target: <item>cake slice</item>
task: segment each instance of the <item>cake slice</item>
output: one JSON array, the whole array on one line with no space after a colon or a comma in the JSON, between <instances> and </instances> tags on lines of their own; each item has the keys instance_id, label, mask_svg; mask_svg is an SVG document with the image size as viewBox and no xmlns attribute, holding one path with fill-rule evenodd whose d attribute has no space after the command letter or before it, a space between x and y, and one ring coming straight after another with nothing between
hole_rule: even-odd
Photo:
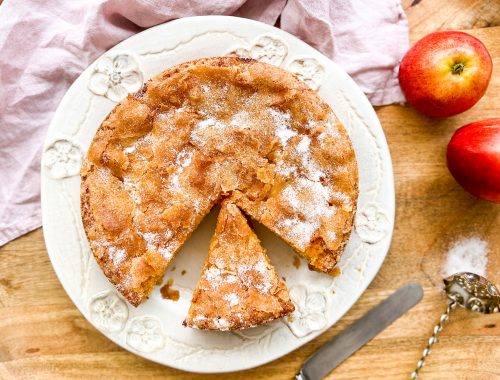
<instances>
[{"instance_id":1,"label":"cake slice","mask_svg":"<svg viewBox=\"0 0 500 380\"><path fill-rule=\"evenodd\" d=\"M200 279L194 292L188 315L184 322L185 326L206 330L235 330L253 327L284 316L294 311L294 306L291 301L285 284L278 277L258 238L249 226L245 217L235 204L225 200L221 206L215 233L211 240L208 255Z\"/></svg>"}]
</instances>

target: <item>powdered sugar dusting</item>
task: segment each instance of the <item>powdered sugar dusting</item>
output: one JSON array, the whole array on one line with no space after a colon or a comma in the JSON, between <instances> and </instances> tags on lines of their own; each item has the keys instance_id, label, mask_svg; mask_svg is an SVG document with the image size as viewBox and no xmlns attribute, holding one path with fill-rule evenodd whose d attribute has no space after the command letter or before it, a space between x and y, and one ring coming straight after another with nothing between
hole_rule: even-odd
<instances>
[{"instance_id":1,"label":"powdered sugar dusting","mask_svg":"<svg viewBox=\"0 0 500 380\"><path fill-rule=\"evenodd\" d=\"M131 197L136 205L141 203L141 198L137 191L137 184L128 177L124 176L122 180L123 187Z\"/></svg>"},{"instance_id":2,"label":"powdered sugar dusting","mask_svg":"<svg viewBox=\"0 0 500 380\"><path fill-rule=\"evenodd\" d=\"M291 117L290 113L270 108L272 109L267 110L273 120L275 124L275 132L282 146L285 147L291 138L297 135L297 132L291 129Z\"/></svg>"},{"instance_id":3,"label":"powdered sugar dusting","mask_svg":"<svg viewBox=\"0 0 500 380\"><path fill-rule=\"evenodd\" d=\"M276 170L276 172L284 177L288 177L292 175L297 173L297 167L293 165L289 165L289 164L282 160L277 163Z\"/></svg>"},{"instance_id":4,"label":"powdered sugar dusting","mask_svg":"<svg viewBox=\"0 0 500 380\"><path fill-rule=\"evenodd\" d=\"M307 136L303 136L299 143L297 144L296 149L297 153L300 155L302 164L306 175L310 180L315 181L319 181L323 177L325 177L325 173L320 170L317 165L312 158L310 149L311 139Z\"/></svg>"},{"instance_id":5,"label":"powdered sugar dusting","mask_svg":"<svg viewBox=\"0 0 500 380\"><path fill-rule=\"evenodd\" d=\"M204 84L202 85L201 86L202 92L206 94L207 93L209 93L211 89L209 85L205 84Z\"/></svg>"},{"instance_id":6,"label":"powdered sugar dusting","mask_svg":"<svg viewBox=\"0 0 500 380\"><path fill-rule=\"evenodd\" d=\"M226 295L225 294L224 298L229 304L230 308L239 304L239 298L237 294L235 293L230 293Z\"/></svg>"},{"instance_id":7,"label":"powdered sugar dusting","mask_svg":"<svg viewBox=\"0 0 500 380\"><path fill-rule=\"evenodd\" d=\"M204 274L207 281L214 286L218 286L221 282L222 278L221 279L222 272L220 269L215 266L211 266L208 270L206 270Z\"/></svg>"},{"instance_id":8,"label":"powdered sugar dusting","mask_svg":"<svg viewBox=\"0 0 500 380\"><path fill-rule=\"evenodd\" d=\"M488 243L477 237L472 237L459 240L451 244L443 270L443 275L447 277L459 272L471 272L483 276L486 274L488 247Z\"/></svg>"},{"instance_id":9,"label":"powdered sugar dusting","mask_svg":"<svg viewBox=\"0 0 500 380\"><path fill-rule=\"evenodd\" d=\"M294 241L297 245L299 249L304 249L310 242L314 234L319 228L319 223L313 223L306 221L300 220L297 216L292 218L287 218L282 220L278 225L283 230L283 234L288 238Z\"/></svg>"},{"instance_id":10,"label":"powdered sugar dusting","mask_svg":"<svg viewBox=\"0 0 500 380\"><path fill-rule=\"evenodd\" d=\"M218 258L216 261L216 265L214 265L205 270L204 277L211 289L217 289L221 284L236 283L241 283L247 288L254 287L262 293L267 293L272 287L272 274L264 260L260 260L256 263L251 265L247 264L240 264L237 268L237 275L223 269L226 265L222 259Z\"/></svg>"},{"instance_id":11,"label":"powdered sugar dusting","mask_svg":"<svg viewBox=\"0 0 500 380\"><path fill-rule=\"evenodd\" d=\"M256 282L255 287L260 293L265 294L269 293L269 292L272 287L272 283L268 281L263 281L265 282L257 283Z\"/></svg>"},{"instance_id":12,"label":"powdered sugar dusting","mask_svg":"<svg viewBox=\"0 0 500 380\"><path fill-rule=\"evenodd\" d=\"M214 136L221 136L227 128L226 124L210 116L198 122L191 132L190 136L190 140L196 145L203 147L207 145L207 142L213 141Z\"/></svg>"},{"instance_id":13,"label":"powdered sugar dusting","mask_svg":"<svg viewBox=\"0 0 500 380\"><path fill-rule=\"evenodd\" d=\"M190 151L182 150L182 152L181 150L176 158L176 164L183 168L187 167L191 164L192 160L193 152L191 149Z\"/></svg>"},{"instance_id":14,"label":"powdered sugar dusting","mask_svg":"<svg viewBox=\"0 0 500 380\"><path fill-rule=\"evenodd\" d=\"M133 144L127 147L123 150L124 153L128 155L129 154L135 153L137 149L140 145L148 140L148 138L147 136L143 136L135 141Z\"/></svg>"},{"instance_id":15,"label":"powdered sugar dusting","mask_svg":"<svg viewBox=\"0 0 500 380\"><path fill-rule=\"evenodd\" d=\"M216 327L220 329L221 330L227 330L229 327L229 322L224 318L214 318L213 321Z\"/></svg>"},{"instance_id":16,"label":"powdered sugar dusting","mask_svg":"<svg viewBox=\"0 0 500 380\"><path fill-rule=\"evenodd\" d=\"M341 136L337 128L332 127L337 121L336 122L336 117L334 115L330 115L330 116L326 124L326 129L318 135L318 140L322 141L327 137L334 139L339 139Z\"/></svg>"},{"instance_id":17,"label":"powdered sugar dusting","mask_svg":"<svg viewBox=\"0 0 500 380\"><path fill-rule=\"evenodd\" d=\"M108 255L112 261L114 266L117 267L121 264L126 257L126 253L124 249L117 249L117 248L113 246L108 246L107 251Z\"/></svg>"},{"instance_id":18,"label":"powdered sugar dusting","mask_svg":"<svg viewBox=\"0 0 500 380\"><path fill-rule=\"evenodd\" d=\"M156 233L149 232L145 233L138 231L138 234L143 237L143 238L146 242L147 248L149 250L156 250L158 245L158 241L159 235Z\"/></svg>"},{"instance_id":19,"label":"powdered sugar dusting","mask_svg":"<svg viewBox=\"0 0 500 380\"><path fill-rule=\"evenodd\" d=\"M194 322L198 322L207 320L208 318L206 316L202 315L196 315L193 319Z\"/></svg>"},{"instance_id":20,"label":"powdered sugar dusting","mask_svg":"<svg viewBox=\"0 0 500 380\"><path fill-rule=\"evenodd\" d=\"M332 192L332 198L334 198L338 200L344 205L350 205L352 200L351 199L348 195L342 192L337 191L333 191L335 192Z\"/></svg>"},{"instance_id":21,"label":"powdered sugar dusting","mask_svg":"<svg viewBox=\"0 0 500 380\"><path fill-rule=\"evenodd\" d=\"M267 265L263 260L259 260L258 262L252 265L242 265L238 266L238 272L240 280L247 288L254 287L262 293L266 295L272 286L271 281L271 272L267 269Z\"/></svg>"},{"instance_id":22,"label":"powdered sugar dusting","mask_svg":"<svg viewBox=\"0 0 500 380\"><path fill-rule=\"evenodd\" d=\"M236 283L238 282L238 278L234 275L229 275L225 277L225 282L230 284L232 283Z\"/></svg>"},{"instance_id":23,"label":"powdered sugar dusting","mask_svg":"<svg viewBox=\"0 0 500 380\"><path fill-rule=\"evenodd\" d=\"M169 181L170 182L169 187L175 190L181 190L182 188L180 181L180 176L183 172L185 168L191 164L193 155L195 150L182 149L178 154L176 158L175 163L177 167L176 171L170 176Z\"/></svg>"},{"instance_id":24,"label":"powdered sugar dusting","mask_svg":"<svg viewBox=\"0 0 500 380\"><path fill-rule=\"evenodd\" d=\"M250 126L250 122L251 122L249 113L246 111L242 111L233 115L231 119L230 124L232 126L234 126L240 129L248 128Z\"/></svg>"},{"instance_id":25,"label":"powdered sugar dusting","mask_svg":"<svg viewBox=\"0 0 500 380\"><path fill-rule=\"evenodd\" d=\"M261 260L255 265L254 269L258 272L262 274L264 274L268 269L266 263L262 260Z\"/></svg>"},{"instance_id":26,"label":"powdered sugar dusting","mask_svg":"<svg viewBox=\"0 0 500 380\"><path fill-rule=\"evenodd\" d=\"M142 232L137 230L138 235L142 237L146 243L146 248L149 250L158 252L160 254L168 261L173 257L173 253L174 249L167 243L160 247L160 234L151 232ZM163 239L168 239L173 235L172 231L166 231L163 235Z\"/></svg>"},{"instance_id":27,"label":"powdered sugar dusting","mask_svg":"<svg viewBox=\"0 0 500 380\"><path fill-rule=\"evenodd\" d=\"M297 144L296 149L297 153L302 154L308 154L311 141L310 137L306 136L303 136L299 143Z\"/></svg>"},{"instance_id":28,"label":"powdered sugar dusting","mask_svg":"<svg viewBox=\"0 0 500 380\"><path fill-rule=\"evenodd\" d=\"M136 151L137 146L134 142L134 144L128 147L123 150L125 154L130 154Z\"/></svg>"},{"instance_id":29,"label":"powdered sugar dusting","mask_svg":"<svg viewBox=\"0 0 500 380\"><path fill-rule=\"evenodd\" d=\"M91 246L94 247L105 248L108 258L112 261L114 266L117 267L124 261L127 255L125 249L119 249L108 242L104 240L95 240L90 242Z\"/></svg>"},{"instance_id":30,"label":"powdered sugar dusting","mask_svg":"<svg viewBox=\"0 0 500 380\"><path fill-rule=\"evenodd\" d=\"M337 236L335 232L329 230L329 231L326 232L326 236L325 236L327 244L331 244L335 242L337 240Z\"/></svg>"},{"instance_id":31,"label":"powdered sugar dusting","mask_svg":"<svg viewBox=\"0 0 500 380\"><path fill-rule=\"evenodd\" d=\"M158 248L158 252L168 261L173 257L173 250L171 246L170 245L166 245L166 246Z\"/></svg>"},{"instance_id":32,"label":"powdered sugar dusting","mask_svg":"<svg viewBox=\"0 0 500 380\"><path fill-rule=\"evenodd\" d=\"M214 129L223 129L227 126L226 125L215 119L211 117L208 118L204 120L202 120L197 124L197 128L201 130Z\"/></svg>"},{"instance_id":33,"label":"powdered sugar dusting","mask_svg":"<svg viewBox=\"0 0 500 380\"><path fill-rule=\"evenodd\" d=\"M297 243L299 249L304 249L310 242L316 232L320 227L323 219L334 215L334 208L328 204L332 195L330 189L319 182L312 181L306 178L298 178L295 182L284 188L281 195L284 203L288 205L295 215L294 217L282 219L278 224L288 238Z\"/></svg>"}]
</instances>

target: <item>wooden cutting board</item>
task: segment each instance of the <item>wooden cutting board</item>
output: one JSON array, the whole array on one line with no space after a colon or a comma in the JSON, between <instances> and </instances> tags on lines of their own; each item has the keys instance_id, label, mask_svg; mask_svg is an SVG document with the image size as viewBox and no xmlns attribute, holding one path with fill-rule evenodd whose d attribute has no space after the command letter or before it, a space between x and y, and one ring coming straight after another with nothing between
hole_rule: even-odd
<instances>
[{"instance_id":1,"label":"wooden cutting board","mask_svg":"<svg viewBox=\"0 0 500 380\"><path fill-rule=\"evenodd\" d=\"M489 243L489 277L500 285L500 206L476 200L463 191L448 173L444 158L446 146L454 130L467 123L484 118L500 116L500 0L402 0L409 19L412 43L432 31L444 29L462 29L484 41L494 60L493 76L487 93L475 107L461 115L443 120L432 120L418 114L409 107L397 106L378 107L377 112L385 131L393 159L397 198L396 225L391 249L381 270L369 288L342 320L317 339L284 357L259 368L231 374L209 376L192 374L164 367L140 358L118 347L93 328L81 315L63 290L49 262L40 229L10 243L0 249L0 379L215 379L291 379L307 357L333 336L399 287L412 280L421 283L426 291L423 301L336 369L328 379L408 379L435 323L447 304L440 290L442 268L449 244L463 237L478 236ZM458 310L445 330L422 372L422 379L500 379L500 314L484 316Z\"/></svg>"}]
</instances>

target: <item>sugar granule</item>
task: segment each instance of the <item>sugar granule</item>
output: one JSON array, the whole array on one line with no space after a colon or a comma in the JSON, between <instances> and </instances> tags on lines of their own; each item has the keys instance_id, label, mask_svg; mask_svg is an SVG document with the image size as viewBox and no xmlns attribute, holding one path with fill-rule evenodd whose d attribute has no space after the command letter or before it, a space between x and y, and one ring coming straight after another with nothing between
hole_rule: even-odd
<instances>
[{"instance_id":1,"label":"sugar granule","mask_svg":"<svg viewBox=\"0 0 500 380\"><path fill-rule=\"evenodd\" d=\"M451 244L450 248L447 254L447 258L442 271L444 276L447 277L459 272L472 272L484 276L486 272L488 248L488 243L477 237L471 237L459 240Z\"/></svg>"}]
</instances>

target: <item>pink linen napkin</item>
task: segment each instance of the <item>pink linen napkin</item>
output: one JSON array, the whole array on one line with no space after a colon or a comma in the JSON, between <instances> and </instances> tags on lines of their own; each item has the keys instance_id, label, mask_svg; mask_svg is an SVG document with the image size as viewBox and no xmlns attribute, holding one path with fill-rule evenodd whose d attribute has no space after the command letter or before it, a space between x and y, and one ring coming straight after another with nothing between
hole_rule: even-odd
<instances>
[{"instance_id":1,"label":"pink linen napkin","mask_svg":"<svg viewBox=\"0 0 500 380\"><path fill-rule=\"evenodd\" d=\"M96 0L78 1L56 0L5 0L0 9L0 246L15 238L40 226L40 170L41 148L51 118L66 90L82 71L102 53L124 39L146 28L180 17L216 14L246 17L274 25L280 16L280 27L304 40L331 58L352 76L374 105L379 105L404 101L397 79L398 64L408 47L408 29L406 17L398 0L206 0Z\"/></svg>"}]
</instances>

